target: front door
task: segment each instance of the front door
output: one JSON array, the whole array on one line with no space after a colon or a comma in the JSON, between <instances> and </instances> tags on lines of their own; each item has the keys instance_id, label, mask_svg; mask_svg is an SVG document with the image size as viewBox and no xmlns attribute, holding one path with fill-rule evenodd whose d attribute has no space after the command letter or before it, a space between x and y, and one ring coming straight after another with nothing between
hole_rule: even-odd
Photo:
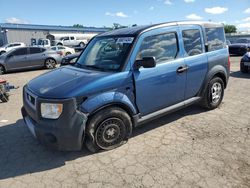
<instances>
[{"instance_id":1,"label":"front door","mask_svg":"<svg viewBox=\"0 0 250 188\"><path fill-rule=\"evenodd\" d=\"M28 52L27 48L23 47L25 48L21 48L17 49L11 53L6 57L6 61L7 69L10 70L20 69L26 67L28 60Z\"/></svg>"},{"instance_id":2,"label":"front door","mask_svg":"<svg viewBox=\"0 0 250 188\"><path fill-rule=\"evenodd\" d=\"M131 59L132 61L141 59L144 57L155 57L156 61L156 67L152 68L144 68L142 67L138 70L133 71L134 75L136 92L136 102L139 109L141 115L143 116L172 105L180 102L184 100L185 87L186 81L186 72L182 71L178 73L178 69L180 69L185 66L183 58L179 58L180 56L180 52L179 47L180 45L178 41L179 35L178 27L169 27L165 28L157 29L142 34L138 41L133 54L132 53Z\"/></svg>"}]
</instances>

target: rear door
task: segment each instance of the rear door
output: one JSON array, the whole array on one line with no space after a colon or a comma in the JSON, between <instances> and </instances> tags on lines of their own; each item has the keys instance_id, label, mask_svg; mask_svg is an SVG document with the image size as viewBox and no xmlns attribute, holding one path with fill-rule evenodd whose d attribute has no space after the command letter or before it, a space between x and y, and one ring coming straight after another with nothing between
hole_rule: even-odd
<instances>
[{"instance_id":1,"label":"rear door","mask_svg":"<svg viewBox=\"0 0 250 188\"><path fill-rule=\"evenodd\" d=\"M9 70L20 69L26 67L28 60L28 48L20 48L18 49L17 49L8 55L6 59L6 63L7 67Z\"/></svg>"},{"instance_id":2,"label":"rear door","mask_svg":"<svg viewBox=\"0 0 250 188\"><path fill-rule=\"evenodd\" d=\"M28 58L29 60L26 65L27 66L34 67L38 67L44 65L44 54L42 53L42 49L44 48L36 47L30 47L29 50L29 54Z\"/></svg>"},{"instance_id":3,"label":"rear door","mask_svg":"<svg viewBox=\"0 0 250 188\"><path fill-rule=\"evenodd\" d=\"M196 25L191 25L193 26L180 26L183 40L184 52L184 60L187 67L188 68L187 73L186 88L185 95L185 99L188 99L194 97L199 91L205 78L208 69L207 56L205 52L205 48L203 36L202 29L200 26Z\"/></svg>"},{"instance_id":4,"label":"rear door","mask_svg":"<svg viewBox=\"0 0 250 188\"><path fill-rule=\"evenodd\" d=\"M136 102L140 112L142 116L146 115L164 108L180 102L184 100L184 96L186 79L186 72L178 73L177 74L177 70L184 65L184 60L185 59L181 58L179 47L179 31L177 26L169 27L152 30L145 33L141 35L138 41L134 51L132 55L131 61L139 60L145 57L155 57L157 65L153 68L142 68L133 71L135 81L136 95Z\"/></svg>"}]
</instances>

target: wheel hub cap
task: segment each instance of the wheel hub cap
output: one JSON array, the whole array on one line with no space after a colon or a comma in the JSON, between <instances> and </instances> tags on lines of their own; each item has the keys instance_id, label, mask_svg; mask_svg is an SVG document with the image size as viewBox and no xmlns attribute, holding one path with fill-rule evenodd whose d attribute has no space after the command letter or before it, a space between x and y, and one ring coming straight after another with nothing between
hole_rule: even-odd
<instances>
[{"instance_id":1,"label":"wheel hub cap","mask_svg":"<svg viewBox=\"0 0 250 188\"><path fill-rule=\"evenodd\" d=\"M213 84L211 89L212 101L214 103L216 103L220 100L222 91L222 87L220 83L217 82Z\"/></svg>"}]
</instances>

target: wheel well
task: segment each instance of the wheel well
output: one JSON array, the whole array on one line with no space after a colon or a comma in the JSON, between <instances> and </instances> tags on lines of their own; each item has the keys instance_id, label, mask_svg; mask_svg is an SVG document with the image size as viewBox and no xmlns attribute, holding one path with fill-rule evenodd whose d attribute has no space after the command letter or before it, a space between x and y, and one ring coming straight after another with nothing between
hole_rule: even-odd
<instances>
[{"instance_id":1,"label":"wheel well","mask_svg":"<svg viewBox=\"0 0 250 188\"><path fill-rule=\"evenodd\" d=\"M213 77L213 78L218 77L222 79L224 84L225 89L227 85L226 77L223 73L219 72L220 73L216 73Z\"/></svg>"},{"instance_id":2,"label":"wheel well","mask_svg":"<svg viewBox=\"0 0 250 188\"><path fill-rule=\"evenodd\" d=\"M58 43L56 44L58 45L64 45L60 42Z\"/></svg>"},{"instance_id":3,"label":"wheel well","mask_svg":"<svg viewBox=\"0 0 250 188\"><path fill-rule=\"evenodd\" d=\"M100 111L101 110L106 109L104 108L114 107L118 107L125 111L130 117L132 122L133 122L133 115L134 115L132 111L127 105L120 103L111 103L106 105L105 105L101 107L100 107L92 112L91 112L89 116L91 117L92 116L96 113Z\"/></svg>"},{"instance_id":4,"label":"wheel well","mask_svg":"<svg viewBox=\"0 0 250 188\"><path fill-rule=\"evenodd\" d=\"M4 65L0 64L0 67L3 67L4 71L5 73L6 71L6 69Z\"/></svg>"}]
</instances>

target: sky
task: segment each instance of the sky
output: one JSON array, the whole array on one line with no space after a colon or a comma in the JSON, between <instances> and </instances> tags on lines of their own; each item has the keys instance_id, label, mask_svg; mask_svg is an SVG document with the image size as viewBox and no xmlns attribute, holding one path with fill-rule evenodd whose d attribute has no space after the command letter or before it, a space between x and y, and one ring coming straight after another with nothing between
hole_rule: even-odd
<instances>
[{"instance_id":1,"label":"sky","mask_svg":"<svg viewBox=\"0 0 250 188\"><path fill-rule=\"evenodd\" d=\"M85 26L90 26L101 27L105 26L109 27L116 23L127 26L135 24L140 25L151 24L171 21L188 20L195 20L210 21L236 25L239 31L250 31L250 0L69 0L0 0L0 23L20 23L31 24L54 25L72 26L74 24L81 24Z\"/></svg>"}]
</instances>

